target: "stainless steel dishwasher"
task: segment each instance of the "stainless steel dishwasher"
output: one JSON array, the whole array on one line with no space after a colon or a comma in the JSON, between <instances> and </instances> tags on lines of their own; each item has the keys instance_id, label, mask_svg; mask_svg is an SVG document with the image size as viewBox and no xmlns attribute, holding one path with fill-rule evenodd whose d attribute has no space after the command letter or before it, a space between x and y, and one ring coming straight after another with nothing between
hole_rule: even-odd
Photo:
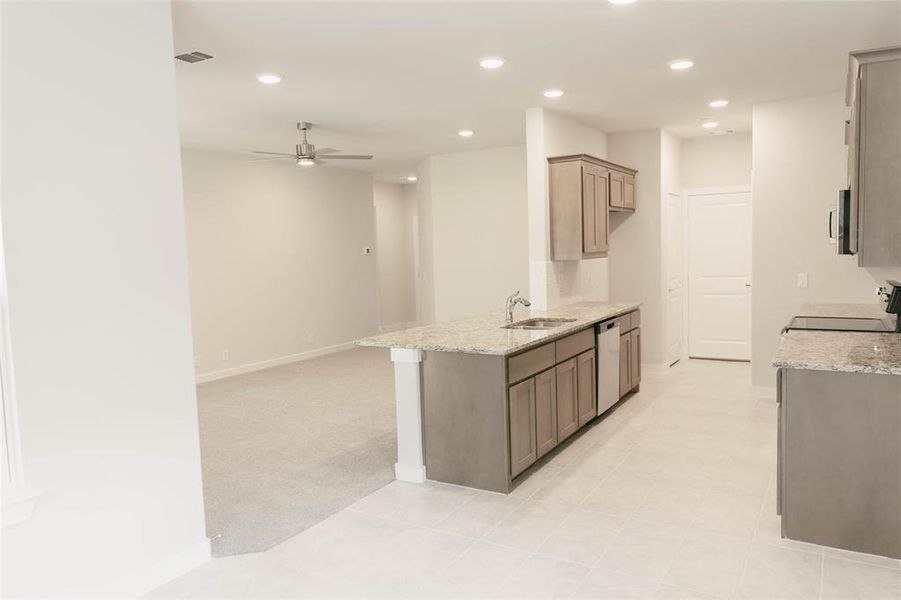
<instances>
[{"instance_id":1,"label":"stainless steel dishwasher","mask_svg":"<svg viewBox=\"0 0 901 600\"><path fill-rule=\"evenodd\" d=\"M597 371L598 415L603 413L616 403L619 399L620 347L620 330L618 321L612 320L600 323L596 328L597 340Z\"/></svg>"}]
</instances>

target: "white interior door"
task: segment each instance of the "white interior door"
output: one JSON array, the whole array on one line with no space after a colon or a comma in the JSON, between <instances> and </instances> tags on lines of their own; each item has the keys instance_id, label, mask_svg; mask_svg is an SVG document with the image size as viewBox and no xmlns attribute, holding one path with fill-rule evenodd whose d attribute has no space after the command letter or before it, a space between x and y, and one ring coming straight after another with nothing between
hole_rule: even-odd
<instances>
[{"instance_id":1,"label":"white interior door","mask_svg":"<svg viewBox=\"0 0 901 600\"><path fill-rule=\"evenodd\" d=\"M683 326L684 286L683 282L684 274L684 237L683 200L681 194L670 192L668 196L667 211L667 248L666 252L667 260L666 268L667 286L667 354L669 365L673 364L682 358L683 351Z\"/></svg>"},{"instance_id":2,"label":"white interior door","mask_svg":"<svg viewBox=\"0 0 901 600\"><path fill-rule=\"evenodd\" d=\"M738 360L750 360L751 260L751 194L749 189L736 190L699 190L686 193L689 203L689 353L690 357Z\"/></svg>"}]
</instances>

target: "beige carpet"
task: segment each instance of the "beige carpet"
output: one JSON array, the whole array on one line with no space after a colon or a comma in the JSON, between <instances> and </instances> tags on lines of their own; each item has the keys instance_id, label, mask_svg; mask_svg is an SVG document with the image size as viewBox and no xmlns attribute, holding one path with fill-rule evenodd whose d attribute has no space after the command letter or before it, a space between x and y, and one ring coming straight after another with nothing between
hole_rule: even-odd
<instances>
[{"instance_id":1,"label":"beige carpet","mask_svg":"<svg viewBox=\"0 0 901 600\"><path fill-rule=\"evenodd\" d=\"M265 550L315 524L393 480L393 465L396 460L396 439L392 365L387 350L358 348L344 352L199 385L198 395L206 524L215 557Z\"/></svg>"}]
</instances>

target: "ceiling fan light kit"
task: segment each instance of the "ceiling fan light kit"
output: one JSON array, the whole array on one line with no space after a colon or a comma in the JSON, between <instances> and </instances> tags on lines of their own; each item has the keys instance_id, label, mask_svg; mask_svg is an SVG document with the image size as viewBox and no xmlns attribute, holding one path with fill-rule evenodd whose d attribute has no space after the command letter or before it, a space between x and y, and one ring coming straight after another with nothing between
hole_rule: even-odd
<instances>
[{"instance_id":1,"label":"ceiling fan light kit","mask_svg":"<svg viewBox=\"0 0 901 600\"><path fill-rule=\"evenodd\" d=\"M307 131L313 127L309 122L297 122L297 128L302 134L301 142L295 146L295 154L261 151L251 151L255 154L267 155L267 158L257 159L262 160L293 159L300 166L311 166L321 162L337 159L354 160L371 160L373 155L349 155L335 154L340 151L332 148L316 149L315 145L309 142L307 138Z\"/></svg>"}]
</instances>

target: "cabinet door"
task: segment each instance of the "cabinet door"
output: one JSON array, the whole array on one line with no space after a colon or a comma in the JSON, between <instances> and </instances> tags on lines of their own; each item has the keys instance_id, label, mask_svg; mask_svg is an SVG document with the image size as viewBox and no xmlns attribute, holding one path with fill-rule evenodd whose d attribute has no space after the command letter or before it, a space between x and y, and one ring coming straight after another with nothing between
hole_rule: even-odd
<instances>
[{"instance_id":1,"label":"cabinet door","mask_svg":"<svg viewBox=\"0 0 901 600\"><path fill-rule=\"evenodd\" d=\"M608 224L607 220L608 170L593 164L583 163L582 172L583 181L582 190L582 212L583 254L606 254L608 250Z\"/></svg>"},{"instance_id":2,"label":"cabinet door","mask_svg":"<svg viewBox=\"0 0 901 600\"><path fill-rule=\"evenodd\" d=\"M620 397L624 396L631 388L631 334L627 333L620 336Z\"/></svg>"},{"instance_id":3,"label":"cabinet door","mask_svg":"<svg viewBox=\"0 0 901 600\"><path fill-rule=\"evenodd\" d=\"M631 376L629 390L633 389L640 384L641 376L641 346L640 329L634 329L630 334L630 372Z\"/></svg>"},{"instance_id":4,"label":"cabinet door","mask_svg":"<svg viewBox=\"0 0 901 600\"><path fill-rule=\"evenodd\" d=\"M577 395L578 391L577 372L577 356L556 366L557 405L557 435L558 443L561 442L578 429L578 408Z\"/></svg>"},{"instance_id":5,"label":"cabinet door","mask_svg":"<svg viewBox=\"0 0 901 600\"><path fill-rule=\"evenodd\" d=\"M617 171L610 171L610 183L609 206L615 208L624 208L625 195L624 182L625 174Z\"/></svg>"},{"instance_id":6,"label":"cabinet door","mask_svg":"<svg viewBox=\"0 0 901 600\"><path fill-rule=\"evenodd\" d=\"M591 420L597 415L596 380L596 366L595 350L592 349L577 356L578 410L578 423L579 427Z\"/></svg>"},{"instance_id":7,"label":"cabinet door","mask_svg":"<svg viewBox=\"0 0 901 600\"><path fill-rule=\"evenodd\" d=\"M608 217L608 209L609 181L610 171L606 169L598 168L595 203L595 231L597 252L606 254L609 248Z\"/></svg>"},{"instance_id":8,"label":"cabinet door","mask_svg":"<svg viewBox=\"0 0 901 600\"><path fill-rule=\"evenodd\" d=\"M509 388L509 404L511 475L514 477L534 463L537 458L536 425L535 420L535 379L532 378Z\"/></svg>"},{"instance_id":9,"label":"cabinet door","mask_svg":"<svg viewBox=\"0 0 901 600\"><path fill-rule=\"evenodd\" d=\"M624 187L623 202L624 208L635 210L635 183L634 176L630 175L626 175L624 179Z\"/></svg>"},{"instance_id":10,"label":"cabinet door","mask_svg":"<svg viewBox=\"0 0 901 600\"><path fill-rule=\"evenodd\" d=\"M535 376L536 429L537 439L537 457L541 457L557 445L557 421L556 376L554 369L550 369Z\"/></svg>"},{"instance_id":11,"label":"cabinet door","mask_svg":"<svg viewBox=\"0 0 901 600\"><path fill-rule=\"evenodd\" d=\"M595 253L599 252L597 229L597 187L599 183L596 170L592 165L583 164L582 171L582 247L584 253Z\"/></svg>"}]
</instances>

